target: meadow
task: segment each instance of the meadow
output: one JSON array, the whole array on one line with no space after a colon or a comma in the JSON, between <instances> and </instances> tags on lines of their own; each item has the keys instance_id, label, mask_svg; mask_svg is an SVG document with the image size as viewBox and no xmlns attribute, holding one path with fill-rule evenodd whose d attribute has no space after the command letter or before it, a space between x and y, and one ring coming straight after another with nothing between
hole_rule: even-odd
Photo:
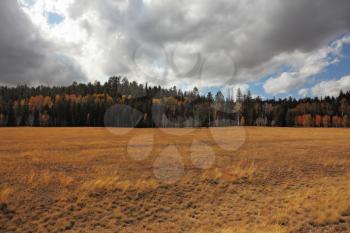
<instances>
[{"instance_id":1,"label":"meadow","mask_svg":"<svg viewBox=\"0 0 350 233\"><path fill-rule=\"evenodd\" d=\"M174 129L117 129L95 128L0 128L0 232L181 232L202 233L206 232L233 233L342 232L350 232L350 129L334 128L258 128L254 127L232 128Z\"/></svg>"}]
</instances>

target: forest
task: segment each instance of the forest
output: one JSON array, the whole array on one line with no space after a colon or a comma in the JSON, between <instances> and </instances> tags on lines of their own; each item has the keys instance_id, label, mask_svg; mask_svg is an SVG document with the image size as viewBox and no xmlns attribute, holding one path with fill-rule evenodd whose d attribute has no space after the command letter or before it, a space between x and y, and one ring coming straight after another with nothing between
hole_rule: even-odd
<instances>
[{"instance_id":1,"label":"forest","mask_svg":"<svg viewBox=\"0 0 350 233\"><path fill-rule=\"evenodd\" d=\"M349 117L350 113L350 91L342 92L336 97L312 98L296 99L291 97L283 99L272 99L264 100L259 97L253 98L250 92L243 94L239 88L237 92L226 96L220 91L214 94L210 92L206 95L201 95L197 87L190 91L183 91L175 87L165 88L134 82L130 82L126 77L114 76L102 84L97 81L93 83L74 83L68 86L43 86L31 87L24 85L19 85L15 87L0 86L0 126L5 127L25 126L46 127L128 127L146 128L167 127L181 128L186 127L212 127L235 126L268 126L291 127L350 127Z\"/></svg>"}]
</instances>

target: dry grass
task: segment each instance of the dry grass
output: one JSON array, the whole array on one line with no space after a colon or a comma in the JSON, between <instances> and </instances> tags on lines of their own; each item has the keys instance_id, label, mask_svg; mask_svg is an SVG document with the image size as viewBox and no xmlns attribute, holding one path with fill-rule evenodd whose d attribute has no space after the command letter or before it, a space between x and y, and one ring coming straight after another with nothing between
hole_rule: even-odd
<instances>
[{"instance_id":1,"label":"dry grass","mask_svg":"<svg viewBox=\"0 0 350 233\"><path fill-rule=\"evenodd\" d=\"M0 203L6 203L9 199L11 194L13 193L13 189L10 187L6 187L1 190L0 191Z\"/></svg>"},{"instance_id":2,"label":"dry grass","mask_svg":"<svg viewBox=\"0 0 350 233\"><path fill-rule=\"evenodd\" d=\"M3 128L0 135L0 232L190 232L197 233L210 232L227 233L350 232L350 129L304 129L256 128L234 129L230 128L204 129L160 129L116 129L119 136L105 129L47 128L17 128L13 129ZM164 163L166 175L179 175L179 179L170 185L155 177L154 163L164 152L173 153L175 160ZM207 162L202 159L211 159L214 154L215 160ZM196 161L190 156L194 150ZM206 169L199 169L202 164Z\"/></svg>"}]
</instances>

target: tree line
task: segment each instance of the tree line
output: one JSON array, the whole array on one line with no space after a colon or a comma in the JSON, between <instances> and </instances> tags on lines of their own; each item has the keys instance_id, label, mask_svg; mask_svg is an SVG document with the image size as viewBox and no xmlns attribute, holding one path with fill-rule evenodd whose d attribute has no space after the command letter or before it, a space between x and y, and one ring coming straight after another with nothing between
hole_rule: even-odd
<instances>
[{"instance_id":1,"label":"tree line","mask_svg":"<svg viewBox=\"0 0 350 233\"><path fill-rule=\"evenodd\" d=\"M350 127L349 117L350 113L350 92L340 92L339 97L312 98L296 99L291 97L283 99L272 99L264 100L259 97L253 98L250 92L244 94L238 89L234 99L232 95L225 96L219 91L214 95L210 92L206 95L201 95L197 87L190 91L183 91L175 87L169 88L163 88L159 86L152 86L131 82L126 78L115 76L102 84L98 82L85 84L76 82L68 86L43 86L31 87L24 85L13 87L0 86L0 126L26 126L59 127L63 126L112 127L199 127L242 126L269 126L292 127Z\"/></svg>"}]
</instances>

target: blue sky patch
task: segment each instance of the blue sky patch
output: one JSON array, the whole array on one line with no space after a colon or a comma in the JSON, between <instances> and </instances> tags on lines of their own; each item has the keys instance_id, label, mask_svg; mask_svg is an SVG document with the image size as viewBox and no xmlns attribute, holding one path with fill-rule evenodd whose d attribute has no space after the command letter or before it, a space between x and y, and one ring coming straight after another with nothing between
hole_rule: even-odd
<instances>
[{"instance_id":1,"label":"blue sky patch","mask_svg":"<svg viewBox=\"0 0 350 233\"><path fill-rule=\"evenodd\" d=\"M50 25L54 25L59 24L64 20L64 17L63 16L53 12L48 12L47 14L48 22Z\"/></svg>"}]
</instances>

